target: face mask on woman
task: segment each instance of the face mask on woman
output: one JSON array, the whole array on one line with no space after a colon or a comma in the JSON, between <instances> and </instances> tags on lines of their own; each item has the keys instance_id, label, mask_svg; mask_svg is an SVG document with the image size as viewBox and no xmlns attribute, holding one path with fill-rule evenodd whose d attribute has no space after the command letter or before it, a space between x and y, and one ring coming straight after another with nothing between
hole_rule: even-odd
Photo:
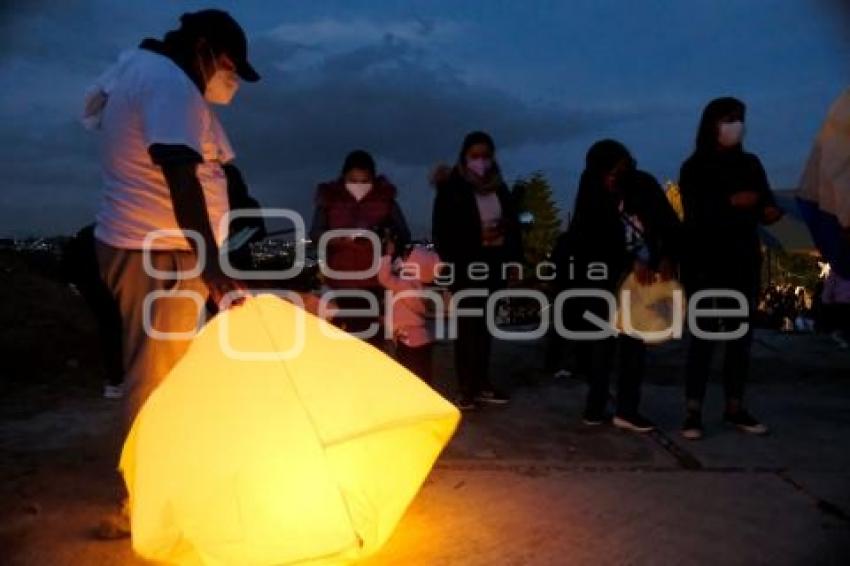
<instances>
[{"instance_id":1,"label":"face mask on woman","mask_svg":"<svg viewBox=\"0 0 850 566\"><path fill-rule=\"evenodd\" d=\"M358 201L362 199L372 188L372 183L366 182L357 183L355 182L346 182L345 186L348 192Z\"/></svg>"},{"instance_id":2,"label":"face mask on woman","mask_svg":"<svg viewBox=\"0 0 850 566\"><path fill-rule=\"evenodd\" d=\"M744 130L744 123L739 120L732 122L721 122L719 125L718 141L722 147L734 147L740 144L743 138Z\"/></svg>"},{"instance_id":3,"label":"face mask on woman","mask_svg":"<svg viewBox=\"0 0 850 566\"><path fill-rule=\"evenodd\" d=\"M479 177L484 177L486 173L490 170L492 163L490 159L484 158L474 158L472 159L467 159L466 165L469 170Z\"/></svg>"},{"instance_id":4,"label":"face mask on woman","mask_svg":"<svg viewBox=\"0 0 850 566\"><path fill-rule=\"evenodd\" d=\"M214 64L214 69L213 74L209 77L204 76L205 84L204 97L209 103L220 105L228 105L232 100L239 87L239 80L236 71L220 68L214 55L210 49ZM203 64L201 67L203 75Z\"/></svg>"}]
</instances>

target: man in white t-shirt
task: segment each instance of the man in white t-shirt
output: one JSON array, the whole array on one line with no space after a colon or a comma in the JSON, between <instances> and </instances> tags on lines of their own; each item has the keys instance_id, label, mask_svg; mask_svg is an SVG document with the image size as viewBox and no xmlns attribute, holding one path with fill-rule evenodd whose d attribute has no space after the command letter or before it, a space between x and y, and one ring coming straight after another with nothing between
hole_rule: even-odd
<instances>
[{"instance_id":1,"label":"man in white t-shirt","mask_svg":"<svg viewBox=\"0 0 850 566\"><path fill-rule=\"evenodd\" d=\"M125 424L127 431L147 397L183 355L198 324L208 297L216 302L242 286L224 274L219 263L219 247L228 235L221 221L228 210L227 180L221 165L235 158L229 140L209 104L229 104L241 80L256 82L259 76L247 60L247 42L241 27L228 13L216 9L183 14L180 27L168 33L163 40L145 39L137 49L124 53L118 63L101 76L87 95L84 124L101 129L101 159L104 188L95 233L101 275L118 302L123 324L125 387ZM115 537L128 534L128 525L113 524Z\"/></svg>"}]
</instances>

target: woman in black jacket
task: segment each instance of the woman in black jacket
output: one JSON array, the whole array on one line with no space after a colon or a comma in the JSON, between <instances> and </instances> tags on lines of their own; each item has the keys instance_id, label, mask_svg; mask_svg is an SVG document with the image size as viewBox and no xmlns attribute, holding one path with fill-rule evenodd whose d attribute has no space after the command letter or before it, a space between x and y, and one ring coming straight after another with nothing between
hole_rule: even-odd
<instances>
[{"instance_id":1,"label":"woman in black jacket","mask_svg":"<svg viewBox=\"0 0 850 566\"><path fill-rule=\"evenodd\" d=\"M688 251L682 266L684 283L689 294L710 289L739 291L747 300L747 315L742 318L700 320L700 329L707 332L733 331L743 324L749 325L759 287L761 251L757 225L776 222L783 215L774 200L764 169L756 156L743 150L745 106L739 99L724 97L710 102L704 110L698 132L695 151L681 168L680 185L685 214L684 224ZM726 400L724 420L742 431L758 434L766 434L767 428L747 412L741 403L748 373L752 332L749 328L740 338L727 340L723 370ZM686 372L687 413L682 433L688 439L702 438L701 409L716 341L691 337ZM725 301L715 300L715 307L737 307L737 302L726 305Z\"/></svg>"},{"instance_id":2,"label":"woman in black jacket","mask_svg":"<svg viewBox=\"0 0 850 566\"><path fill-rule=\"evenodd\" d=\"M658 276L665 280L673 277L680 223L657 181L647 173L637 170L635 160L622 144L613 140L603 140L593 145L588 152L569 229L559 242L554 255L561 288L603 290L615 294L624 277L633 271L641 284L648 284ZM610 395L608 386L615 350L619 348L619 373L614 424L620 428L646 433L655 427L637 411L645 365L645 343L636 338L621 333L619 336L576 342L580 368L587 374L589 389L584 417L585 425L598 425L608 420L606 409ZM608 309L600 298L572 299L565 303L567 327L573 331L599 331L598 327L589 324L582 316L587 312L609 321Z\"/></svg>"},{"instance_id":3,"label":"woman in black jacket","mask_svg":"<svg viewBox=\"0 0 850 566\"><path fill-rule=\"evenodd\" d=\"M483 132L472 132L465 137L456 165L451 170L435 175L436 197L434 204L432 223L432 236L441 259L452 266L455 278L452 287L454 291L479 288L492 292L503 287L505 282L503 266L508 263L521 262L523 257L517 210L512 196L502 178L499 166L495 160L495 146L491 137ZM458 406L463 410L474 409L477 403L508 403L508 397L493 388L489 378L489 365L491 336L484 316L460 316L458 322L458 335L454 345L456 370L459 384ZM460 308L485 308L487 297L471 297L461 301ZM472 263L484 263L487 267L487 276L483 281L469 276Z\"/></svg>"}]
</instances>

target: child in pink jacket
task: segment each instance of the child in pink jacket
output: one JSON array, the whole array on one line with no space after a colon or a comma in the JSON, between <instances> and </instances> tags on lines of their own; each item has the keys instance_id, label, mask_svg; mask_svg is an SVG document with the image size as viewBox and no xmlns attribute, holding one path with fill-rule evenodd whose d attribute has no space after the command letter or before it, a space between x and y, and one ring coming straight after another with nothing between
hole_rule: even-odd
<instances>
[{"instance_id":1,"label":"child in pink jacket","mask_svg":"<svg viewBox=\"0 0 850 566\"><path fill-rule=\"evenodd\" d=\"M396 360L427 383L431 383L433 374L432 365L433 344L435 339L432 324L434 316L434 302L424 292L437 276L440 260L438 255L433 251L421 246L414 246L403 260L400 273L393 273L392 256L393 250L391 245L381 260L378 273L378 281L383 287L391 292L386 301L387 323L391 330L396 347Z\"/></svg>"}]
</instances>

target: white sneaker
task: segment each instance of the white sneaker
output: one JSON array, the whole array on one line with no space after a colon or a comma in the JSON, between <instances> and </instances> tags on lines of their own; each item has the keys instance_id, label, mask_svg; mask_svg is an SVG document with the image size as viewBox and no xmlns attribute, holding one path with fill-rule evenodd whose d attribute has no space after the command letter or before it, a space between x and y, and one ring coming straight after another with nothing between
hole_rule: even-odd
<instances>
[{"instance_id":1,"label":"white sneaker","mask_svg":"<svg viewBox=\"0 0 850 566\"><path fill-rule=\"evenodd\" d=\"M688 412L681 431L681 435L686 439L691 440L698 440L703 437L704 431L700 413L693 411L695 412Z\"/></svg>"},{"instance_id":2,"label":"white sneaker","mask_svg":"<svg viewBox=\"0 0 850 566\"><path fill-rule=\"evenodd\" d=\"M509 403L510 400L508 396L500 392L495 391L491 389L483 390L476 394L474 400L479 403L502 405Z\"/></svg>"},{"instance_id":3,"label":"white sneaker","mask_svg":"<svg viewBox=\"0 0 850 566\"><path fill-rule=\"evenodd\" d=\"M615 415L613 419L613 425L617 428L634 432L643 433L647 433L652 431L656 428L653 423L644 417L638 414L632 416L628 416Z\"/></svg>"},{"instance_id":4,"label":"white sneaker","mask_svg":"<svg viewBox=\"0 0 850 566\"><path fill-rule=\"evenodd\" d=\"M106 384L103 391L103 397L107 399L121 399L124 393L123 384L116 385Z\"/></svg>"},{"instance_id":5,"label":"white sneaker","mask_svg":"<svg viewBox=\"0 0 850 566\"><path fill-rule=\"evenodd\" d=\"M769 431L767 426L757 420L744 409L741 409L733 413L725 412L723 417L724 421L727 425L736 427L740 431L755 435L766 435Z\"/></svg>"},{"instance_id":6,"label":"white sneaker","mask_svg":"<svg viewBox=\"0 0 850 566\"><path fill-rule=\"evenodd\" d=\"M832 339L836 344L840 350L847 350L850 346L846 340L845 340L840 331L836 331L830 334Z\"/></svg>"},{"instance_id":7,"label":"white sneaker","mask_svg":"<svg viewBox=\"0 0 850 566\"><path fill-rule=\"evenodd\" d=\"M557 379L566 379L572 377L572 372L569 371L565 369L560 369L553 374L553 377Z\"/></svg>"},{"instance_id":8,"label":"white sneaker","mask_svg":"<svg viewBox=\"0 0 850 566\"><path fill-rule=\"evenodd\" d=\"M112 511L103 517L95 530L95 536L99 539L103 541L124 539L131 537L130 510L128 501L125 499L119 510Z\"/></svg>"}]
</instances>

